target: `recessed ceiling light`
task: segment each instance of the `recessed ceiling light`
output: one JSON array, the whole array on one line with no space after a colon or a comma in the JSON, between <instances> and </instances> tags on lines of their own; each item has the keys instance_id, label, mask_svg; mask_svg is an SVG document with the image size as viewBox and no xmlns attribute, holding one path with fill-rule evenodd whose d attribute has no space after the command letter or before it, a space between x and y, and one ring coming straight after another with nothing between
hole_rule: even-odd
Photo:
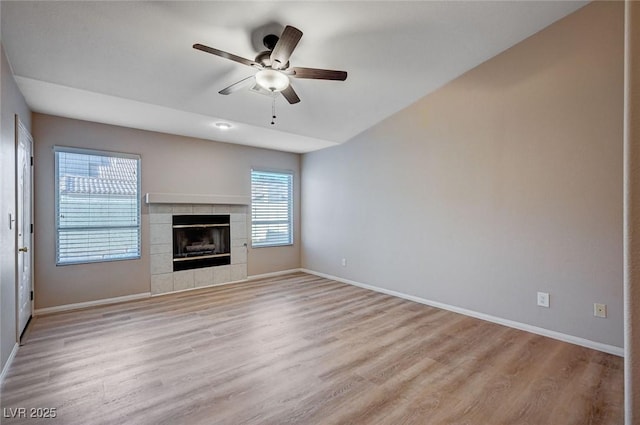
<instances>
[{"instance_id":1,"label":"recessed ceiling light","mask_svg":"<svg viewBox=\"0 0 640 425\"><path fill-rule=\"evenodd\" d=\"M214 124L218 129L225 130L232 128L232 126L230 123L224 122L218 122Z\"/></svg>"}]
</instances>

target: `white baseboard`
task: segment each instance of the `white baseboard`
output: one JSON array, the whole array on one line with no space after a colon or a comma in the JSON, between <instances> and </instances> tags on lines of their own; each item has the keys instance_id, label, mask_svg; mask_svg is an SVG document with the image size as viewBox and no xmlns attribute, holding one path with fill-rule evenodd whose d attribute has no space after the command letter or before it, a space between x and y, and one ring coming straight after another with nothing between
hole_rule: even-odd
<instances>
[{"instance_id":1,"label":"white baseboard","mask_svg":"<svg viewBox=\"0 0 640 425\"><path fill-rule=\"evenodd\" d=\"M16 342L0 374L0 386L1 386L9 369L11 364L17 353L19 348L19 344L17 343Z\"/></svg>"},{"instance_id":2,"label":"white baseboard","mask_svg":"<svg viewBox=\"0 0 640 425\"><path fill-rule=\"evenodd\" d=\"M33 315L36 316L66 311L81 309L89 307L112 304L117 303L165 295L172 294L201 289L232 284L240 283L263 278L273 277L301 271L303 269L291 269L287 270L250 276L246 279L204 286L195 287L177 291L173 291L160 294L142 293L118 297L79 303L69 304L39 309L34 310Z\"/></svg>"},{"instance_id":3,"label":"white baseboard","mask_svg":"<svg viewBox=\"0 0 640 425\"><path fill-rule=\"evenodd\" d=\"M506 319L419 297L331 275L303 268L300 268L249 276L244 280L233 281L160 294L143 293L94 301L57 306L34 310L34 316L79 309L95 306L111 304L171 294L218 286L240 283L265 278L275 277L297 272L303 272L385 294L405 299L438 308L525 331L596 350L623 357L624 353L623 348L594 341ZM2 371L2 378L10 362L17 351L17 344Z\"/></svg>"},{"instance_id":4,"label":"white baseboard","mask_svg":"<svg viewBox=\"0 0 640 425\"><path fill-rule=\"evenodd\" d=\"M301 272L305 270L298 268L295 269L292 269L280 271L261 274L248 276L247 280L254 280L266 278L276 277L280 276L297 272Z\"/></svg>"},{"instance_id":5,"label":"white baseboard","mask_svg":"<svg viewBox=\"0 0 640 425\"><path fill-rule=\"evenodd\" d=\"M148 293L142 293L105 299L79 303L69 304L39 309L34 310L33 315L37 316L59 312L81 309L89 307L112 304L141 299L148 298L152 295Z\"/></svg>"},{"instance_id":6,"label":"white baseboard","mask_svg":"<svg viewBox=\"0 0 640 425\"><path fill-rule=\"evenodd\" d=\"M318 276L393 296L461 314L494 323L521 330L544 336L611 354L624 357L624 349L616 346L601 343L582 338L534 326L494 316L439 302L430 300L375 286L307 269L301 269L301 271Z\"/></svg>"}]
</instances>

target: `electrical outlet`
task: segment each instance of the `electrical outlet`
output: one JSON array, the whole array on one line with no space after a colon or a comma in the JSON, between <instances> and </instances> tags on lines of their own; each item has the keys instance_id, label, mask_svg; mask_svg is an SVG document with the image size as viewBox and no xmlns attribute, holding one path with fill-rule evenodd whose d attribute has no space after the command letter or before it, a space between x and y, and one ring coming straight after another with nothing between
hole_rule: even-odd
<instances>
[{"instance_id":1,"label":"electrical outlet","mask_svg":"<svg viewBox=\"0 0 640 425\"><path fill-rule=\"evenodd\" d=\"M537 295L537 305L543 307L549 308L550 306L550 297L549 293L542 292L538 292Z\"/></svg>"},{"instance_id":2,"label":"electrical outlet","mask_svg":"<svg viewBox=\"0 0 640 425\"><path fill-rule=\"evenodd\" d=\"M347 262L346 258L342 258L341 263L342 266L345 267L347 266Z\"/></svg>"},{"instance_id":3,"label":"electrical outlet","mask_svg":"<svg viewBox=\"0 0 640 425\"><path fill-rule=\"evenodd\" d=\"M595 317L606 318L607 316L606 304L594 303L594 315Z\"/></svg>"}]
</instances>

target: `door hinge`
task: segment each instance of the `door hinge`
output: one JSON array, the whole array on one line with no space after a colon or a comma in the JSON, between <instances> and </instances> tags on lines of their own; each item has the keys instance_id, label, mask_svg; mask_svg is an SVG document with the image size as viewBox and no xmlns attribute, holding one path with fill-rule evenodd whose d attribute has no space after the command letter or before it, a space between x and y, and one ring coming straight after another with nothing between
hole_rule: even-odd
<instances>
[{"instance_id":1,"label":"door hinge","mask_svg":"<svg viewBox=\"0 0 640 425\"><path fill-rule=\"evenodd\" d=\"M34 293L32 290L30 293L30 300L33 301L34 297Z\"/></svg>"},{"instance_id":2,"label":"door hinge","mask_svg":"<svg viewBox=\"0 0 640 425\"><path fill-rule=\"evenodd\" d=\"M34 226L33 224L34 223L30 224L30 233L33 234L34 232Z\"/></svg>"},{"instance_id":3,"label":"door hinge","mask_svg":"<svg viewBox=\"0 0 640 425\"><path fill-rule=\"evenodd\" d=\"M30 165L33 166L34 164L34 158L32 155L30 158Z\"/></svg>"}]
</instances>

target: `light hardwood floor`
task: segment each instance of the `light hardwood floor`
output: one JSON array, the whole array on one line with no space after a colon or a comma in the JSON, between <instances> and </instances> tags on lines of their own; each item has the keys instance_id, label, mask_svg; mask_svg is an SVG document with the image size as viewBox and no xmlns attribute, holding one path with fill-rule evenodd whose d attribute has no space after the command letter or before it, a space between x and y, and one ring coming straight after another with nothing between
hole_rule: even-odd
<instances>
[{"instance_id":1,"label":"light hardwood floor","mask_svg":"<svg viewBox=\"0 0 640 425\"><path fill-rule=\"evenodd\" d=\"M618 357L302 273L83 310L38 317L10 369L2 389L3 416L18 408L56 408L56 419L2 419L3 424L181 424L359 424L588 425L619 425L623 423L623 360Z\"/></svg>"}]
</instances>

